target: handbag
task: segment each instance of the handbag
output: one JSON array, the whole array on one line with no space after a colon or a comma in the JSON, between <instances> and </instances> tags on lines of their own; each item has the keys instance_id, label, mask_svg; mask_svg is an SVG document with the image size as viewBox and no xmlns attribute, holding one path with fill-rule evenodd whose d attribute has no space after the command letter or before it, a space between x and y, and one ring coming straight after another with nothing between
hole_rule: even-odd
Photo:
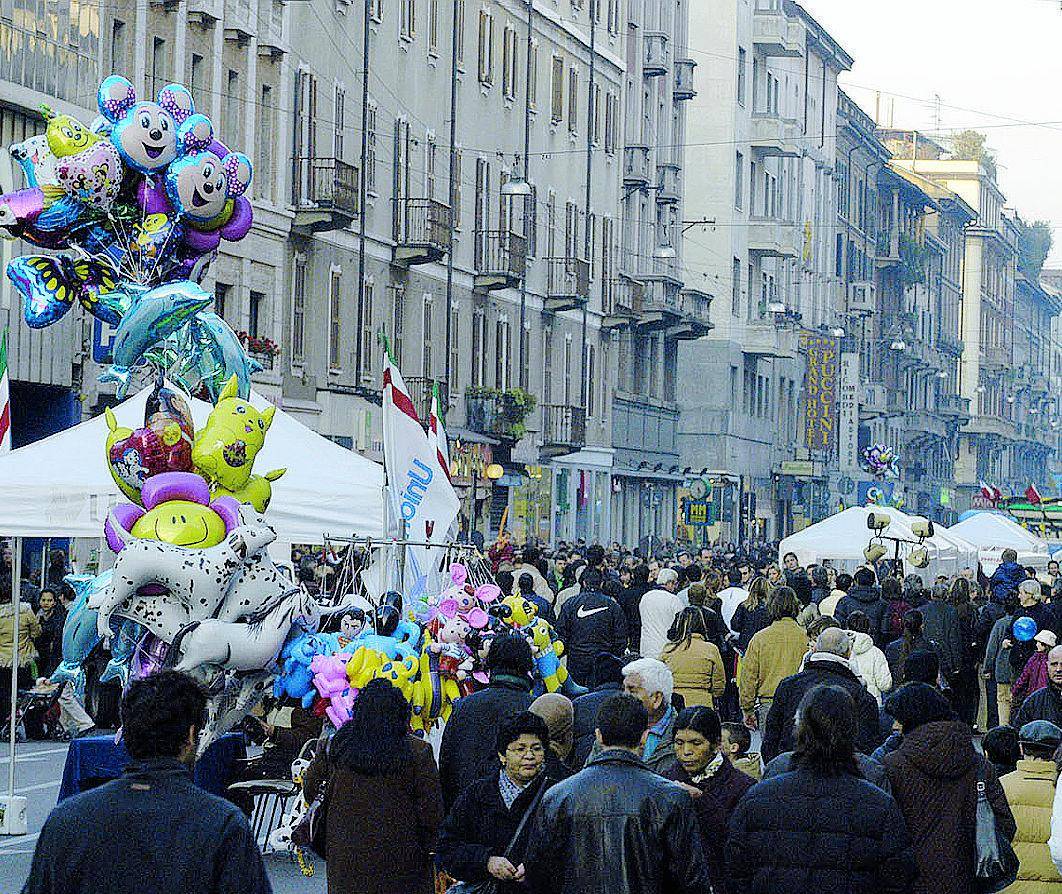
<instances>
[{"instance_id":1,"label":"handbag","mask_svg":"<svg viewBox=\"0 0 1062 894\"><path fill-rule=\"evenodd\" d=\"M446 894L496 894L498 887L498 881L493 878L489 880L472 882L458 881L447 889ZM538 791L522 817L511 839L502 856L508 859L512 853L528 822L533 815L546 789L545 778Z\"/></svg>"},{"instance_id":2,"label":"handbag","mask_svg":"<svg viewBox=\"0 0 1062 894\"><path fill-rule=\"evenodd\" d=\"M974 877L977 891L986 894L1002 891L1016 880L1019 868L1019 861L1010 842L999 831L994 811L986 796L985 767L983 762L978 770L975 834L976 863Z\"/></svg>"},{"instance_id":3,"label":"handbag","mask_svg":"<svg viewBox=\"0 0 1062 894\"><path fill-rule=\"evenodd\" d=\"M327 820L333 775L330 767L328 777L291 832L291 843L300 848L308 848L321 859L327 860Z\"/></svg>"}]
</instances>

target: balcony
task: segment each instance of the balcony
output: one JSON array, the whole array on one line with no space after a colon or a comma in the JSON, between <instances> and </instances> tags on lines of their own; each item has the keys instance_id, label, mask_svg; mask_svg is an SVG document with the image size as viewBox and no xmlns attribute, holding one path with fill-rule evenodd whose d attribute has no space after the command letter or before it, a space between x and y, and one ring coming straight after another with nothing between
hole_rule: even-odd
<instances>
[{"instance_id":1,"label":"balcony","mask_svg":"<svg viewBox=\"0 0 1062 894\"><path fill-rule=\"evenodd\" d=\"M647 77L658 77L666 74L670 64L668 44L668 34L661 32L653 32L647 31L644 35L644 57L643 74Z\"/></svg>"},{"instance_id":2,"label":"balcony","mask_svg":"<svg viewBox=\"0 0 1062 894\"><path fill-rule=\"evenodd\" d=\"M430 378L411 376L404 379L407 389L419 419L426 427L430 415L434 388L438 386L440 406L444 415L448 408L448 387L446 381Z\"/></svg>"},{"instance_id":3,"label":"balcony","mask_svg":"<svg viewBox=\"0 0 1062 894\"><path fill-rule=\"evenodd\" d=\"M944 419L935 411L924 409L910 410L903 413L901 425L909 442L927 437L944 438L948 432Z\"/></svg>"},{"instance_id":4,"label":"balcony","mask_svg":"<svg viewBox=\"0 0 1062 894\"><path fill-rule=\"evenodd\" d=\"M657 164L657 184L656 197L658 202L662 204L677 204L681 197L680 165L673 163L666 162Z\"/></svg>"},{"instance_id":5,"label":"balcony","mask_svg":"<svg viewBox=\"0 0 1062 894\"><path fill-rule=\"evenodd\" d=\"M259 6L257 14L258 32L258 54L276 61L288 51L287 41L284 34L284 12L282 4L272 2L272 0L259 0Z\"/></svg>"},{"instance_id":6,"label":"balcony","mask_svg":"<svg viewBox=\"0 0 1062 894\"><path fill-rule=\"evenodd\" d=\"M798 258L800 254L795 244L795 224L771 218L752 216L749 223L748 248L750 255L761 257L783 257Z\"/></svg>"},{"instance_id":7,"label":"balcony","mask_svg":"<svg viewBox=\"0 0 1062 894\"><path fill-rule=\"evenodd\" d=\"M586 441L586 416L584 408L565 405L547 404L542 406L542 441L540 450L543 457L556 457L576 452L582 449Z\"/></svg>"},{"instance_id":8,"label":"balcony","mask_svg":"<svg viewBox=\"0 0 1062 894\"><path fill-rule=\"evenodd\" d=\"M444 257L449 247L451 236L451 218L449 206L432 199L414 198L394 199L394 242L393 260L397 265L408 266L436 261Z\"/></svg>"},{"instance_id":9,"label":"balcony","mask_svg":"<svg viewBox=\"0 0 1062 894\"><path fill-rule=\"evenodd\" d=\"M800 123L794 119L785 118L773 112L758 112L753 114L751 121L750 142L752 150L762 156L785 157L799 157L802 153Z\"/></svg>"},{"instance_id":10,"label":"balcony","mask_svg":"<svg viewBox=\"0 0 1062 894\"><path fill-rule=\"evenodd\" d=\"M644 278L643 285L642 306L637 325L640 330L649 332L669 330L681 322L682 315L681 302L682 282L662 274Z\"/></svg>"},{"instance_id":11,"label":"balcony","mask_svg":"<svg viewBox=\"0 0 1062 894\"><path fill-rule=\"evenodd\" d=\"M797 355L797 342L795 330L778 328L772 320L758 320L746 324L743 328L739 339L743 353L750 356L767 358L795 359Z\"/></svg>"},{"instance_id":12,"label":"balcony","mask_svg":"<svg viewBox=\"0 0 1062 894\"><path fill-rule=\"evenodd\" d=\"M752 43L764 55L770 57L800 57L804 55L804 41L803 28L799 21L789 19L782 10L779 3L778 8L758 8L754 10L752 21ZM762 3L764 7L776 6L772 3Z\"/></svg>"},{"instance_id":13,"label":"balcony","mask_svg":"<svg viewBox=\"0 0 1062 894\"><path fill-rule=\"evenodd\" d=\"M608 288L610 299L606 304L601 326L605 330L619 329L632 325L642 313L643 284L627 276L622 275L610 281Z\"/></svg>"},{"instance_id":14,"label":"balcony","mask_svg":"<svg viewBox=\"0 0 1062 894\"><path fill-rule=\"evenodd\" d=\"M497 391L493 389L481 389L469 388L465 394L466 425L471 430L505 440L513 441L518 440L526 433L524 422L534 405L534 399L520 391Z\"/></svg>"},{"instance_id":15,"label":"balcony","mask_svg":"<svg viewBox=\"0 0 1062 894\"><path fill-rule=\"evenodd\" d=\"M1000 416L993 416L978 414L972 414L966 426L962 430L963 434L989 437L995 439L1013 439L1015 435L1015 427L1013 422Z\"/></svg>"},{"instance_id":16,"label":"balcony","mask_svg":"<svg viewBox=\"0 0 1062 894\"><path fill-rule=\"evenodd\" d=\"M686 101L691 100L697 95L694 86L694 70L697 63L691 59L685 58L676 60L674 65L675 77L673 92L673 98L677 101Z\"/></svg>"},{"instance_id":17,"label":"balcony","mask_svg":"<svg viewBox=\"0 0 1062 894\"><path fill-rule=\"evenodd\" d=\"M969 399L956 395L939 395L937 402L937 408L939 413L947 417L969 418Z\"/></svg>"},{"instance_id":18,"label":"balcony","mask_svg":"<svg viewBox=\"0 0 1062 894\"><path fill-rule=\"evenodd\" d=\"M293 187L293 203L295 207L293 228L309 233L346 229L359 215L359 172L355 166L336 158L304 157L296 160L296 169Z\"/></svg>"},{"instance_id":19,"label":"balcony","mask_svg":"<svg viewBox=\"0 0 1062 894\"><path fill-rule=\"evenodd\" d=\"M526 239L521 235L507 231L492 230L476 232L476 248L474 286L477 290L488 291L517 287L526 273Z\"/></svg>"},{"instance_id":20,"label":"balcony","mask_svg":"<svg viewBox=\"0 0 1062 894\"><path fill-rule=\"evenodd\" d=\"M547 287L544 305L545 310L556 313L585 306L588 300L590 273L590 263L580 258L552 257L546 258L547 270Z\"/></svg>"},{"instance_id":21,"label":"balcony","mask_svg":"<svg viewBox=\"0 0 1062 894\"><path fill-rule=\"evenodd\" d=\"M624 162L623 171L624 185L628 187L647 187L650 182L649 147L644 145L627 145L624 149Z\"/></svg>"},{"instance_id":22,"label":"balcony","mask_svg":"<svg viewBox=\"0 0 1062 894\"><path fill-rule=\"evenodd\" d=\"M937 339L937 346L940 352L952 357L957 358L961 357L964 347L964 343L957 335L949 333L939 333Z\"/></svg>"},{"instance_id":23,"label":"balcony","mask_svg":"<svg viewBox=\"0 0 1062 894\"><path fill-rule=\"evenodd\" d=\"M225 0L188 0L187 13L190 22L204 26L211 25L215 22L220 21L225 15Z\"/></svg>"},{"instance_id":24,"label":"balcony","mask_svg":"<svg viewBox=\"0 0 1062 894\"><path fill-rule=\"evenodd\" d=\"M681 314L679 323L668 333L679 340L694 340L709 334L713 326L710 320L710 310L711 296L698 290L690 289L683 289L679 294L679 307Z\"/></svg>"}]
</instances>

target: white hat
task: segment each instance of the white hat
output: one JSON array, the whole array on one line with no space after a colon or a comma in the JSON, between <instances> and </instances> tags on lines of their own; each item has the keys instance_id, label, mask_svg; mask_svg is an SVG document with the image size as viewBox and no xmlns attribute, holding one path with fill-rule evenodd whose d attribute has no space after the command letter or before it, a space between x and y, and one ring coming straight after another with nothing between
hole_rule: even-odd
<instances>
[{"instance_id":1,"label":"white hat","mask_svg":"<svg viewBox=\"0 0 1062 894\"><path fill-rule=\"evenodd\" d=\"M1035 635L1034 640L1045 645L1050 649L1055 647L1057 640L1055 633L1050 630L1041 630Z\"/></svg>"}]
</instances>

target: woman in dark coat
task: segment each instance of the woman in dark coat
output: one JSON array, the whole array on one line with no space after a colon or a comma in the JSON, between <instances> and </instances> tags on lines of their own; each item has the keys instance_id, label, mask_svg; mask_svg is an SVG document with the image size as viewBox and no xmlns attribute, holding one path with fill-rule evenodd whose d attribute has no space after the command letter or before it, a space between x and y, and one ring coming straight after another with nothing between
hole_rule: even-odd
<instances>
[{"instance_id":1,"label":"woman in dark coat","mask_svg":"<svg viewBox=\"0 0 1062 894\"><path fill-rule=\"evenodd\" d=\"M430 745L409 734L410 707L401 693L383 678L370 681L361 691L353 708L351 720L339 729L305 772L304 795L311 802L323 785L330 785L326 831L329 894L427 894L435 889L430 856L442 817L442 798L438 772Z\"/></svg>"},{"instance_id":2,"label":"woman in dark coat","mask_svg":"<svg viewBox=\"0 0 1062 894\"><path fill-rule=\"evenodd\" d=\"M970 727L957 720L946 699L928 684L909 682L886 699L885 708L900 724L904 737L899 749L883 758L893 794L903 813L914 843L920 873L912 894L969 894L974 891L975 831L978 774L983 771L987 797L993 809L999 831L1011 840L1016 832L1015 821L993 767L973 747Z\"/></svg>"},{"instance_id":3,"label":"woman in dark coat","mask_svg":"<svg viewBox=\"0 0 1062 894\"><path fill-rule=\"evenodd\" d=\"M917 869L903 818L892 797L861 777L854 749L858 726L854 701L845 689L823 684L807 691L798 710L797 747L791 758L792 770L754 785L737 804L729 823L725 851L730 894L810 894L814 892L836 892L846 894L907 894Z\"/></svg>"},{"instance_id":4,"label":"woman in dark coat","mask_svg":"<svg viewBox=\"0 0 1062 894\"><path fill-rule=\"evenodd\" d=\"M679 763L663 775L685 786L693 796L699 831L715 894L729 894L722 848L726 838L726 823L741 797L756 781L735 768L721 751L721 724L717 714L711 707L695 706L680 711L675 726L675 753Z\"/></svg>"},{"instance_id":5,"label":"woman in dark coat","mask_svg":"<svg viewBox=\"0 0 1062 894\"><path fill-rule=\"evenodd\" d=\"M531 825L530 816L517 837L522 818L536 809L542 793L554 782L544 770L549 744L549 732L545 721L535 714L524 712L501 726L497 736L496 747L500 766L466 788L457 799L447 816L440 832L437 853L442 868L455 879L471 884L496 881L498 894L519 894L528 890L522 882L525 875L523 860Z\"/></svg>"}]
</instances>

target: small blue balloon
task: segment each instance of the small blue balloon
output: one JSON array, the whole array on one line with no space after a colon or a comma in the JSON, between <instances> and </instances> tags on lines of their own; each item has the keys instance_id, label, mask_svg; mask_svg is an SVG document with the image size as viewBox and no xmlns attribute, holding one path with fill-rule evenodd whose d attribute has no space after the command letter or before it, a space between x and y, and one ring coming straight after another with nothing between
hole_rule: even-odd
<instances>
[{"instance_id":1,"label":"small blue balloon","mask_svg":"<svg viewBox=\"0 0 1062 894\"><path fill-rule=\"evenodd\" d=\"M1033 639L1036 635L1038 631L1038 626L1036 622L1032 617L1024 616L1015 620L1013 626L1014 635L1020 641L1027 642Z\"/></svg>"}]
</instances>

